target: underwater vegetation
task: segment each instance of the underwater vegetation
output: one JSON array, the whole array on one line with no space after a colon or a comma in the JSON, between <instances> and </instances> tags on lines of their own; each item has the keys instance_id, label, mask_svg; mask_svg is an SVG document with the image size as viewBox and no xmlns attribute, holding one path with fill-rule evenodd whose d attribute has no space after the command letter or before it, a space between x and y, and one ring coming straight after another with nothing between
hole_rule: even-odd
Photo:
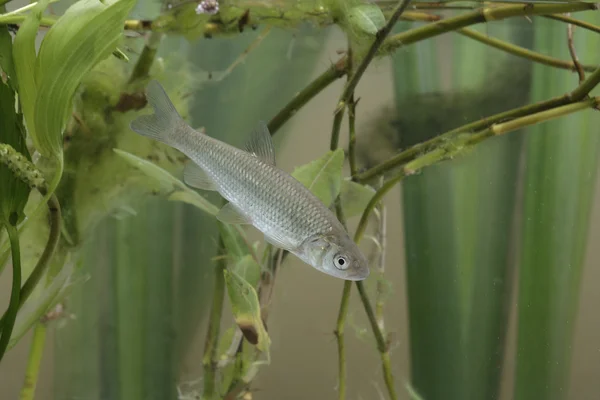
<instances>
[{"instance_id":1,"label":"underwater vegetation","mask_svg":"<svg viewBox=\"0 0 600 400\"><path fill-rule=\"evenodd\" d=\"M312 277L337 281L339 310L327 328L337 347L335 390L322 398L359 399L348 370L354 359L348 356L350 296L357 293L367 324L362 335L376 354L381 382L368 398L459 399L500 399L551 399L569 399L571 362L600 150L600 52L600 4L591 1L541 2L274 0L217 1L43 0L24 4L0 0L0 275L10 283L0 321L0 374L8 370L11 352L31 336L19 398L162 399L264 399L255 383L263 371L278 367L272 358L278 347L294 345L271 336L269 317L277 303L273 293L287 262L295 257L323 272ZM289 173L273 168L290 120L336 81L344 81L323 131L330 146ZM379 62L390 62L394 104L358 122L359 109L369 98L357 96L366 71ZM401 187L403 243L391 243L386 195ZM408 338L389 331L389 319L398 312L396 303L387 301L392 291L406 293ZM199 385L182 385L187 356L200 334L203 340ZM326 67L316 62L328 33L343 32L347 44ZM388 250L400 246L404 252L404 286L387 278ZM54 345L53 394L38 390L44 352ZM394 347L396 341L409 342L410 377L398 377ZM164 117L159 106L171 103L181 118ZM516 344L507 344L513 318ZM256 240L248 223L267 235ZM209 160L209 151L226 154ZM514 369L504 365L512 356Z\"/></svg>"}]
</instances>

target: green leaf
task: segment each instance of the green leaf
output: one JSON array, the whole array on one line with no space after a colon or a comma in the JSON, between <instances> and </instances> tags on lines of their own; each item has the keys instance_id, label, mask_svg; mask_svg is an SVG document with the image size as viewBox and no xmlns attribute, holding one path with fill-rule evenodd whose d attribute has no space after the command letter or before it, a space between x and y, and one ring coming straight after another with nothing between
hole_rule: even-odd
<instances>
[{"instance_id":1,"label":"green leaf","mask_svg":"<svg viewBox=\"0 0 600 400\"><path fill-rule=\"evenodd\" d=\"M385 17L379 7L373 4L363 4L351 8L348 13L347 18L351 26L371 35L375 35L379 30L385 26Z\"/></svg>"},{"instance_id":2,"label":"green leaf","mask_svg":"<svg viewBox=\"0 0 600 400\"><path fill-rule=\"evenodd\" d=\"M369 186L359 184L359 183L344 179L341 185L340 197L344 216L347 218L362 214L371 199L375 195L375 190Z\"/></svg>"},{"instance_id":3,"label":"green leaf","mask_svg":"<svg viewBox=\"0 0 600 400\"><path fill-rule=\"evenodd\" d=\"M29 197L30 189L28 185L22 181L4 164L0 162L0 225L4 223L15 226L24 219L24 215L23 211ZM31 159L25 143L25 138L20 120L21 116L16 113L15 102L15 93L11 88L0 81L0 128L0 143L4 143L10 145L18 152L29 160Z\"/></svg>"},{"instance_id":4,"label":"green leaf","mask_svg":"<svg viewBox=\"0 0 600 400\"><path fill-rule=\"evenodd\" d=\"M291 175L303 184L328 207L332 204L335 199L339 194L342 180L342 170L344 158L344 153L342 149L337 149L334 151L330 151L320 158L302 166L296 168Z\"/></svg>"},{"instance_id":5,"label":"green leaf","mask_svg":"<svg viewBox=\"0 0 600 400\"><path fill-rule=\"evenodd\" d=\"M85 75L100 61L111 55L122 37L124 21L136 0L101 1L97 0L83 0L75 3L63 14L47 33L40 47L35 70L35 77L38 90L34 111L35 130L38 136L39 149L42 154L58 156L62 153L62 132L67 119L71 113L73 95Z\"/></svg>"},{"instance_id":6,"label":"green leaf","mask_svg":"<svg viewBox=\"0 0 600 400\"><path fill-rule=\"evenodd\" d=\"M131 165L139 170L144 174L152 179L147 182L153 189L164 195L169 195L169 200L176 201L181 201L193 205L202 210L212 215L216 215L218 208L196 192L189 188L182 182L163 169L152 163L125 151L118 149L113 149L113 151Z\"/></svg>"},{"instance_id":7,"label":"green leaf","mask_svg":"<svg viewBox=\"0 0 600 400\"><path fill-rule=\"evenodd\" d=\"M232 271L234 272L247 282L253 287L256 287L259 281L261 272L261 265L250 255L245 255L232 267Z\"/></svg>"},{"instance_id":8,"label":"green leaf","mask_svg":"<svg viewBox=\"0 0 600 400\"><path fill-rule=\"evenodd\" d=\"M52 149L43 147L41 141L35 128L34 115L34 111L37 95L37 87L35 77L36 58L35 41L42 14L50 0L41 0L22 23L15 37L13 47L13 55L14 67L17 72L17 81L18 85L19 99L24 116L28 133L32 140L34 145L39 152L44 155L49 155Z\"/></svg>"},{"instance_id":9,"label":"green leaf","mask_svg":"<svg viewBox=\"0 0 600 400\"><path fill-rule=\"evenodd\" d=\"M253 286L238 274L232 271L223 270L227 291L236 323L242 331L246 339L269 357L270 338L269 337L261 317L261 310L259 300L256 292Z\"/></svg>"}]
</instances>

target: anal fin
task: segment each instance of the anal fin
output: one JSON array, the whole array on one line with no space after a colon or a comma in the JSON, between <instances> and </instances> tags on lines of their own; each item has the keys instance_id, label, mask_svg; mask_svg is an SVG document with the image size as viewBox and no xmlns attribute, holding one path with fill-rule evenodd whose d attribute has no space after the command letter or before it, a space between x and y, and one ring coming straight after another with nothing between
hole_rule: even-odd
<instances>
[{"instance_id":1,"label":"anal fin","mask_svg":"<svg viewBox=\"0 0 600 400\"><path fill-rule=\"evenodd\" d=\"M184 182L190 186L200 189L205 190L212 191L216 191L217 187L205 171L201 169L198 165L191 161L185 165L183 173Z\"/></svg>"}]
</instances>

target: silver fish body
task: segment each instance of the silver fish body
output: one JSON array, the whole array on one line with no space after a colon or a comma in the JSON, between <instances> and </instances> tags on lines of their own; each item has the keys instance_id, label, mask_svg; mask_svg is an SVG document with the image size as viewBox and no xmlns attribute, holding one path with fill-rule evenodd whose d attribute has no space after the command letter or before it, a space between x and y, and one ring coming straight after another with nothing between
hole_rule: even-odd
<instances>
[{"instance_id":1,"label":"silver fish body","mask_svg":"<svg viewBox=\"0 0 600 400\"><path fill-rule=\"evenodd\" d=\"M364 280L369 274L367 261L334 214L299 181L275 166L274 151L270 135L266 126L262 124L252 133L244 151L195 130L181 118L159 84L154 81L148 85L147 98L156 113L140 117L132 122L131 129L140 134L168 144L188 156L194 162L188 164L184 172L184 181L189 185L200 189L217 191L230 202L216 215L223 222L230 223L251 224L264 234L267 241L280 248L287 250L318 270L333 276L347 280Z\"/></svg>"}]
</instances>

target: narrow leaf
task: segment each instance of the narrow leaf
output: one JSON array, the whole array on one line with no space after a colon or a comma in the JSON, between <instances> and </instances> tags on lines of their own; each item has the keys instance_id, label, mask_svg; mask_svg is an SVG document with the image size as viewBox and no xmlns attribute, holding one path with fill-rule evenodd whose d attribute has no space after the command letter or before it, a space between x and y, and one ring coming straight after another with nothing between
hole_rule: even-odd
<instances>
[{"instance_id":1,"label":"narrow leaf","mask_svg":"<svg viewBox=\"0 0 600 400\"><path fill-rule=\"evenodd\" d=\"M268 358L270 343L270 339L267 332L261 317L261 312L259 300L256 292L253 286L238 274L232 271L223 270L228 294L230 300L235 321L242 331L246 339L257 347L261 352L266 353Z\"/></svg>"},{"instance_id":2,"label":"narrow leaf","mask_svg":"<svg viewBox=\"0 0 600 400\"><path fill-rule=\"evenodd\" d=\"M342 149L328 152L322 157L302 166L296 168L291 175L303 184L328 207L329 207L339 194L342 180L342 170L344 158L344 153Z\"/></svg>"}]
</instances>

